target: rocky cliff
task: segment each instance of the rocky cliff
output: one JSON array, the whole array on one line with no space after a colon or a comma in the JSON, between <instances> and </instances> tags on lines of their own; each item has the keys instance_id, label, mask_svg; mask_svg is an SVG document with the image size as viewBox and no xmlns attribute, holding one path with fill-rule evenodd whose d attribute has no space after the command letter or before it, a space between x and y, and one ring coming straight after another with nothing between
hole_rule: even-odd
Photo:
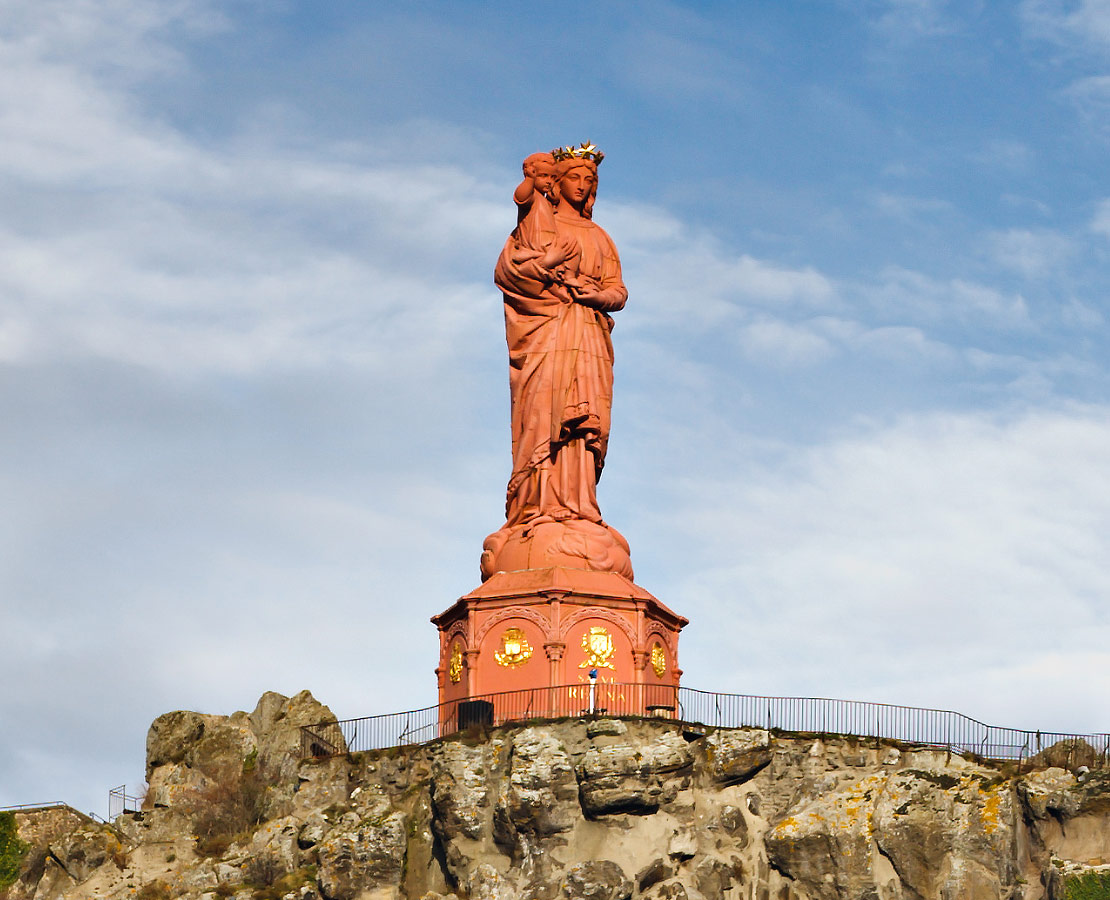
<instances>
[{"instance_id":1,"label":"rocky cliff","mask_svg":"<svg viewBox=\"0 0 1110 900\"><path fill-rule=\"evenodd\" d=\"M23 855L17 880L0 894L4 900L88 900L92 898L286 900L394 900L455 895L480 899L598 900L731 898L735 900L1088 900L1110 897L1110 775L1046 767L1020 775L936 750L842 737L688 728L663 720L577 719L515 726L387 751L302 761L299 727L331 717L307 692L291 699L267 693L253 712L224 717L177 711L161 717L151 726L147 747L149 787L142 812L124 814L110 826L60 818L49 828L33 813L17 815Z\"/></svg>"}]
</instances>

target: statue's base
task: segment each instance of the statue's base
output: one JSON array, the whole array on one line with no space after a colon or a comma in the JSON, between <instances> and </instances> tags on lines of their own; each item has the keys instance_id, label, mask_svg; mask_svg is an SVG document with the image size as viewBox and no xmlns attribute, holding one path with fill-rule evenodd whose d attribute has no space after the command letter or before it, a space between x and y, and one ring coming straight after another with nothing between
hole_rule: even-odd
<instances>
[{"instance_id":1,"label":"statue's base","mask_svg":"<svg viewBox=\"0 0 1110 900\"><path fill-rule=\"evenodd\" d=\"M631 582L634 578L628 543L618 531L605 523L574 519L563 520L542 519L522 525L507 526L488 536L483 545L481 572L483 582L496 574L561 566L593 572L615 572Z\"/></svg>"},{"instance_id":2,"label":"statue's base","mask_svg":"<svg viewBox=\"0 0 1110 900\"><path fill-rule=\"evenodd\" d=\"M677 666L678 634L688 621L619 573L557 566L498 572L431 621L439 628L441 652L437 673L443 722L459 715L458 702L506 692L521 692L520 696L493 697L485 708L492 722L538 714L575 714L587 709L600 711L597 691L587 694L593 670L598 691L609 685L629 685L611 696L624 714L669 714L682 671ZM580 691L540 691L564 685L582 685Z\"/></svg>"}]
</instances>

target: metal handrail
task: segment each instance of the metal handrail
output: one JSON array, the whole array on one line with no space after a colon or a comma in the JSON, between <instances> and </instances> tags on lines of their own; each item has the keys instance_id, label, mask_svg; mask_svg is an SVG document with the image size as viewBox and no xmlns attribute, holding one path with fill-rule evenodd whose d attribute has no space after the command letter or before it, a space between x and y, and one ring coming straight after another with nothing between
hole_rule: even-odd
<instances>
[{"instance_id":1,"label":"metal handrail","mask_svg":"<svg viewBox=\"0 0 1110 900\"><path fill-rule=\"evenodd\" d=\"M0 807L0 812L33 812L52 809L69 809L72 813L89 819L100 824L108 824L107 820L95 812L84 813L64 801L51 801L42 803L32 803L18 804Z\"/></svg>"},{"instance_id":2,"label":"metal handrail","mask_svg":"<svg viewBox=\"0 0 1110 900\"><path fill-rule=\"evenodd\" d=\"M137 811L141 808L142 797L128 795L125 784L109 790L108 820L113 820L123 813Z\"/></svg>"},{"instance_id":3,"label":"metal handrail","mask_svg":"<svg viewBox=\"0 0 1110 900\"><path fill-rule=\"evenodd\" d=\"M597 688L605 697L596 710L610 716L642 716L648 711L673 710L673 718L684 723L715 727L754 727L793 732L846 735L891 740L999 760L1023 762L1064 741L1069 756L1077 752L1081 741L1091 748L1085 756L1099 768L1110 764L1110 734L1051 733L992 726L955 711L816 697L778 697L710 692L691 688L625 683L598 683ZM302 753L306 757L389 748L428 741L457 732L470 724L500 725L509 722L583 715L587 685L574 684L480 695L404 712L325 722L302 727ZM462 714L463 702L473 711L488 706L479 722Z\"/></svg>"}]
</instances>

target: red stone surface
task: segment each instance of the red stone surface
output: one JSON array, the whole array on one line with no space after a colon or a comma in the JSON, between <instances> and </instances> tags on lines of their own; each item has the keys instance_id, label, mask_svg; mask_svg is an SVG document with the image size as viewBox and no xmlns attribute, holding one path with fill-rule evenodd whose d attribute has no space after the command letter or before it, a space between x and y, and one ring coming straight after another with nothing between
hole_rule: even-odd
<instances>
[{"instance_id":1,"label":"red stone surface","mask_svg":"<svg viewBox=\"0 0 1110 900\"><path fill-rule=\"evenodd\" d=\"M481 563L483 585L431 620L440 630L439 699L444 705L493 693L589 683L588 671L597 669L597 683L637 685L620 696L627 712L648 712L668 705L681 676L677 663L679 630L688 622L634 583L629 544L621 534L603 521L595 492L607 451L613 392L612 314L623 308L627 298L618 253L609 235L592 220L602 153L585 145L528 157L523 164L524 178L514 193L518 223L499 257L494 279L503 294L509 361L513 468L506 491L506 523L484 541ZM582 697L562 692L545 714L579 712ZM440 719L454 715L454 706L447 706Z\"/></svg>"},{"instance_id":2,"label":"red stone surface","mask_svg":"<svg viewBox=\"0 0 1110 900\"><path fill-rule=\"evenodd\" d=\"M506 241L493 276L503 295L511 401L512 470L506 492L506 523L484 541L481 563L482 577L528 566L572 565L633 575L626 541L603 521L596 494L609 440L613 386L612 316L624 306L627 298L618 252L609 235L593 221L592 211L598 180L597 153L587 152L548 161L536 153L524 161L524 179L513 196L518 208L518 225Z\"/></svg>"},{"instance_id":3,"label":"red stone surface","mask_svg":"<svg viewBox=\"0 0 1110 900\"><path fill-rule=\"evenodd\" d=\"M440 663L436 670L441 704L493 693L589 682L589 669L598 668L598 682L658 686L662 690L641 692L642 706L668 706L682 674L678 666L678 636L687 622L642 588L617 573L558 567L498 573L432 620L440 630ZM515 665L498 661L506 633L513 629L522 632L531 652L527 660ZM583 638L592 629L602 629L612 640L612 651L600 661L583 647ZM463 665L456 682L452 680L450 662L457 646ZM664 662L662 674L657 674L651 657L654 646L661 647Z\"/></svg>"}]
</instances>

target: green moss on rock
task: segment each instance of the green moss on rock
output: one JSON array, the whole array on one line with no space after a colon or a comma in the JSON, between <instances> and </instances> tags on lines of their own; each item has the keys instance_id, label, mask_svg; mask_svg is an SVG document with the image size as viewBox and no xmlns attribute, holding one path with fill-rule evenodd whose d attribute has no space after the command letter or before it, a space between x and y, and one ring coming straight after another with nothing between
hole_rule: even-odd
<instances>
[{"instance_id":1,"label":"green moss on rock","mask_svg":"<svg viewBox=\"0 0 1110 900\"><path fill-rule=\"evenodd\" d=\"M28 844L19 839L17 825L14 814L10 812L0 812L0 890L5 889L16 881L19 876L23 860L30 848Z\"/></svg>"},{"instance_id":2,"label":"green moss on rock","mask_svg":"<svg viewBox=\"0 0 1110 900\"><path fill-rule=\"evenodd\" d=\"M1060 900L1107 900L1110 896L1110 873L1104 872L1089 872L1065 877L1059 895Z\"/></svg>"}]
</instances>

